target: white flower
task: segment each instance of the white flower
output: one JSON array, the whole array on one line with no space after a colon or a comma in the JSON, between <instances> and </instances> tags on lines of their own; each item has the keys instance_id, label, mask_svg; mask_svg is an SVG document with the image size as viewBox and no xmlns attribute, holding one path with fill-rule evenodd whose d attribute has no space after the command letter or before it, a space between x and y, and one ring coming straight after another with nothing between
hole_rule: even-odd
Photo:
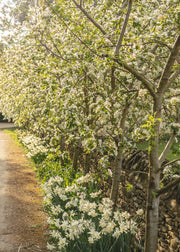
<instances>
[{"instance_id":1,"label":"white flower","mask_svg":"<svg viewBox=\"0 0 180 252\"><path fill-rule=\"evenodd\" d=\"M112 176L112 170L110 169L108 169L108 173L111 178Z\"/></svg>"},{"instance_id":2,"label":"white flower","mask_svg":"<svg viewBox=\"0 0 180 252\"><path fill-rule=\"evenodd\" d=\"M130 214L126 211L122 213L122 217L128 219L130 218Z\"/></svg>"},{"instance_id":3,"label":"white flower","mask_svg":"<svg viewBox=\"0 0 180 252\"><path fill-rule=\"evenodd\" d=\"M59 176L56 176L55 178L57 183L61 184L63 182L63 178Z\"/></svg>"},{"instance_id":4,"label":"white flower","mask_svg":"<svg viewBox=\"0 0 180 252\"><path fill-rule=\"evenodd\" d=\"M105 208L105 206L102 214L103 217L106 221L110 219L112 215L112 209L110 208Z\"/></svg>"},{"instance_id":5,"label":"white flower","mask_svg":"<svg viewBox=\"0 0 180 252\"><path fill-rule=\"evenodd\" d=\"M103 197L102 202L105 207L112 207L113 205L113 201L108 198L104 198Z\"/></svg>"},{"instance_id":6,"label":"white flower","mask_svg":"<svg viewBox=\"0 0 180 252\"><path fill-rule=\"evenodd\" d=\"M178 129L180 129L180 123L173 123L172 126Z\"/></svg>"},{"instance_id":7,"label":"white flower","mask_svg":"<svg viewBox=\"0 0 180 252\"><path fill-rule=\"evenodd\" d=\"M62 216L63 221L64 220L66 220L70 217L69 216L65 211Z\"/></svg>"},{"instance_id":8,"label":"white flower","mask_svg":"<svg viewBox=\"0 0 180 252\"><path fill-rule=\"evenodd\" d=\"M176 174L175 173L172 177L176 179L180 178L180 175Z\"/></svg>"},{"instance_id":9,"label":"white flower","mask_svg":"<svg viewBox=\"0 0 180 252\"><path fill-rule=\"evenodd\" d=\"M89 182L93 182L93 180L92 176L89 175L91 174L87 174L84 176L79 177L81 178L76 179L76 183L79 184L88 183Z\"/></svg>"},{"instance_id":10,"label":"white flower","mask_svg":"<svg viewBox=\"0 0 180 252\"><path fill-rule=\"evenodd\" d=\"M73 206L76 207L78 204L78 200L76 197L75 199L71 199L73 200L67 202L65 206L65 208L69 208Z\"/></svg>"},{"instance_id":11,"label":"white flower","mask_svg":"<svg viewBox=\"0 0 180 252\"><path fill-rule=\"evenodd\" d=\"M93 229L88 232L88 233L90 236L88 238L89 243L94 243L94 241L99 240L101 237L100 232L98 232Z\"/></svg>"},{"instance_id":12,"label":"white flower","mask_svg":"<svg viewBox=\"0 0 180 252\"><path fill-rule=\"evenodd\" d=\"M96 214L95 210L92 210L88 212L88 215L94 217L98 216L97 215L97 212Z\"/></svg>"},{"instance_id":13,"label":"white flower","mask_svg":"<svg viewBox=\"0 0 180 252\"><path fill-rule=\"evenodd\" d=\"M170 102L172 105L176 105L176 103L180 103L180 99L176 97L172 97L174 98L171 98Z\"/></svg>"},{"instance_id":14,"label":"white flower","mask_svg":"<svg viewBox=\"0 0 180 252\"><path fill-rule=\"evenodd\" d=\"M147 90L145 89L140 89L138 93L138 96L142 97L143 96L147 93Z\"/></svg>"},{"instance_id":15,"label":"white flower","mask_svg":"<svg viewBox=\"0 0 180 252\"><path fill-rule=\"evenodd\" d=\"M55 219L54 224L57 228L60 228L61 227L60 222L60 220L59 219Z\"/></svg>"},{"instance_id":16,"label":"white flower","mask_svg":"<svg viewBox=\"0 0 180 252\"><path fill-rule=\"evenodd\" d=\"M166 166L163 171L164 176L167 177L171 177L173 174L173 170L171 166L169 165L170 166Z\"/></svg>"},{"instance_id":17,"label":"white flower","mask_svg":"<svg viewBox=\"0 0 180 252\"><path fill-rule=\"evenodd\" d=\"M137 215L143 215L144 212L143 209L138 209L136 212Z\"/></svg>"},{"instance_id":18,"label":"white flower","mask_svg":"<svg viewBox=\"0 0 180 252\"><path fill-rule=\"evenodd\" d=\"M59 238L58 247L60 249L64 248L68 243L67 242L66 238L61 238L63 237Z\"/></svg>"},{"instance_id":19,"label":"white flower","mask_svg":"<svg viewBox=\"0 0 180 252\"><path fill-rule=\"evenodd\" d=\"M115 228L115 230L112 236L117 239L118 239L121 234L120 229L119 228Z\"/></svg>"},{"instance_id":20,"label":"white flower","mask_svg":"<svg viewBox=\"0 0 180 252\"><path fill-rule=\"evenodd\" d=\"M106 220L102 218L101 220L100 218L99 224L101 228L105 228L107 224L107 221Z\"/></svg>"},{"instance_id":21,"label":"white flower","mask_svg":"<svg viewBox=\"0 0 180 252\"><path fill-rule=\"evenodd\" d=\"M51 209L52 213L55 215L57 215L63 211L63 210L60 206L60 205L56 206L52 206Z\"/></svg>"},{"instance_id":22,"label":"white flower","mask_svg":"<svg viewBox=\"0 0 180 252\"><path fill-rule=\"evenodd\" d=\"M82 199L80 199L79 204L79 209L80 211L85 212L95 211L95 210L97 206L98 205L94 202L92 202L92 203L86 200Z\"/></svg>"},{"instance_id":23,"label":"white flower","mask_svg":"<svg viewBox=\"0 0 180 252\"><path fill-rule=\"evenodd\" d=\"M99 192L92 193L90 194L91 198L95 198L99 196L102 192L102 190L97 191Z\"/></svg>"},{"instance_id":24,"label":"white flower","mask_svg":"<svg viewBox=\"0 0 180 252\"><path fill-rule=\"evenodd\" d=\"M131 233L135 234L135 233L137 230L137 225L135 221L131 220L130 222L129 220L129 224L127 221L127 224Z\"/></svg>"},{"instance_id":25,"label":"white flower","mask_svg":"<svg viewBox=\"0 0 180 252\"><path fill-rule=\"evenodd\" d=\"M55 246L48 243L47 244L47 249L50 250L54 250L55 248Z\"/></svg>"},{"instance_id":26,"label":"white flower","mask_svg":"<svg viewBox=\"0 0 180 252\"><path fill-rule=\"evenodd\" d=\"M65 231L66 230L68 230L69 222L67 221L63 221L61 224L61 228Z\"/></svg>"},{"instance_id":27,"label":"white flower","mask_svg":"<svg viewBox=\"0 0 180 252\"><path fill-rule=\"evenodd\" d=\"M101 204L99 204L98 209L100 213L102 213L104 208L105 207Z\"/></svg>"},{"instance_id":28,"label":"white flower","mask_svg":"<svg viewBox=\"0 0 180 252\"><path fill-rule=\"evenodd\" d=\"M114 229L115 225L116 224L112 221L109 222L105 224L107 225L102 229L101 233L102 232L104 234L112 233Z\"/></svg>"},{"instance_id":29,"label":"white flower","mask_svg":"<svg viewBox=\"0 0 180 252\"><path fill-rule=\"evenodd\" d=\"M88 237L88 240L91 245L92 243L93 245L94 241L93 237L89 236L91 237Z\"/></svg>"},{"instance_id":30,"label":"white flower","mask_svg":"<svg viewBox=\"0 0 180 252\"><path fill-rule=\"evenodd\" d=\"M79 187L75 184L71 185L73 186L69 186L65 188L65 192L67 193L70 192L78 192L79 191Z\"/></svg>"},{"instance_id":31,"label":"white flower","mask_svg":"<svg viewBox=\"0 0 180 252\"><path fill-rule=\"evenodd\" d=\"M128 223L122 222L120 225L120 232L122 233L126 233L129 229L129 225L126 224Z\"/></svg>"},{"instance_id":32,"label":"white flower","mask_svg":"<svg viewBox=\"0 0 180 252\"><path fill-rule=\"evenodd\" d=\"M56 230L54 230L50 231L50 232L52 236L53 237L59 239L57 238L61 237L60 233Z\"/></svg>"},{"instance_id":33,"label":"white flower","mask_svg":"<svg viewBox=\"0 0 180 252\"><path fill-rule=\"evenodd\" d=\"M44 187L46 187L46 190L51 198L49 205L53 215L56 216L60 213L62 213L62 218L49 218L48 222L55 228L51 233L51 236L59 240L58 247L60 250L66 247L68 240L74 241L76 239L80 239L80 235L87 230L88 234L88 242L92 244L97 240L101 239L101 234L108 234L117 239L122 233L126 233L131 229L133 233L135 229L135 225L129 221L130 216L128 212L119 213L119 211L113 212L113 202L108 198L104 198L99 202L97 202L97 198L102 192L101 190L91 193L91 201L86 199L86 188L82 186L83 183L92 179L90 175L77 179L79 184L74 183L72 186L68 186L64 188L56 184L57 182L56 178L51 178ZM53 205L53 199L57 194L62 200L63 196L67 201L60 205ZM52 187L52 191L48 189ZM96 201L92 202L94 198ZM96 231L97 226L99 230ZM82 194L81 190L84 191ZM56 185L54 189L54 184ZM68 208L73 208L73 210ZM66 208L68 210L66 213ZM61 178L59 181L61 182Z\"/></svg>"},{"instance_id":34,"label":"white flower","mask_svg":"<svg viewBox=\"0 0 180 252\"><path fill-rule=\"evenodd\" d=\"M47 223L50 225L54 224L54 220L50 217L47 218Z\"/></svg>"}]
</instances>

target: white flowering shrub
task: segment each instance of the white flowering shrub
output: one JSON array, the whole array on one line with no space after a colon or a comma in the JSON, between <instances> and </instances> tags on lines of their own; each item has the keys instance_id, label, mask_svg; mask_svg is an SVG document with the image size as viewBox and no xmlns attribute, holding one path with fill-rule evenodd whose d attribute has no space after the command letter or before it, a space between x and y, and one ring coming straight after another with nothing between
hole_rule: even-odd
<instances>
[{"instance_id":1,"label":"white flowering shrub","mask_svg":"<svg viewBox=\"0 0 180 252\"><path fill-rule=\"evenodd\" d=\"M36 137L36 136L25 131L19 130L16 131L16 132L18 136L19 140L25 147L27 151L27 157L33 159L34 159L34 161L38 162L38 159L44 159L47 155L49 150L47 146L46 145L45 141L43 141L40 137Z\"/></svg>"},{"instance_id":2,"label":"white flowering shrub","mask_svg":"<svg viewBox=\"0 0 180 252\"><path fill-rule=\"evenodd\" d=\"M113 202L108 198L102 198L101 194L102 194L101 190L97 190L95 187L95 183L91 175L87 174L74 180L72 184L68 186L65 186L65 182L63 178L58 176L50 179L48 182L44 183L43 188L45 195L44 199L45 205L49 215L48 222L51 228L50 234L52 238L48 245L48 249L55 251L70 251L74 252L81 251L86 252L90 251L97 252L129 251L130 243L130 238L136 233L136 224L130 217L129 213L125 212L115 211L113 209Z\"/></svg>"}]
</instances>

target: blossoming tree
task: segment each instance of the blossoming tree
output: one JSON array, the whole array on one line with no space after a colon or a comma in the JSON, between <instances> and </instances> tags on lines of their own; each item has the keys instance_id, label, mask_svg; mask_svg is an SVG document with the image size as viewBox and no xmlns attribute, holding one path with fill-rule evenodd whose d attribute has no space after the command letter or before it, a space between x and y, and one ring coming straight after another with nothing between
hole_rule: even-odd
<instances>
[{"instance_id":1,"label":"blossoming tree","mask_svg":"<svg viewBox=\"0 0 180 252\"><path fill-rule=\"evenodd\" d=\"M179 178L174 181L166 187L160 189L160 175L164 167L163 163L167 153L177 135L179 126L179 96L180 92L178 76L180 72L179 63L179 54L180 46L178 0L168 1L109 1L99 0L73 1L58 0L48 3L43 10L36 8L36 15L30 15L30 21L27 25L28 36L20 41L18 45L9 47L1 58L1 109L19 125L28 127L31 131L44 138L53 146L60 146L62 153L64 149L63 143L69 146L73 145L73 165L77 168L79 149L84 150L85 156L85 171L89 172L91 158L94 153L98 153L100 166L108 165L112 157L110 165L113 172L112 186L110 198L116 203L117 199L124 151L134 145L139 135L149 141L149 164L146 223L145 251L156 251L157 243L159 200L161 194L179 182ZM159 157L159 136L168 131L172 132L169 140L162 154Z\"/></svg>"}]
</instances>

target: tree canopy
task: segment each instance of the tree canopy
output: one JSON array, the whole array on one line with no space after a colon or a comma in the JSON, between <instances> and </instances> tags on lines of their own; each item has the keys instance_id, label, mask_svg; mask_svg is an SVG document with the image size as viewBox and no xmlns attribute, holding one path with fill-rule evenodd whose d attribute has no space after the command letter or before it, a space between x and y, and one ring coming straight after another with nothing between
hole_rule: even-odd
<instances>
[{"instance_id":1,"label":"tree canopy","mask_svg":"<svg viewBox=\"0 0 180 252\"><path fill-rule=\"evenodd\" d=\"M113 171L111 198L116 203L124 153L127 149L135 147L138 141L149 141L149 182L150 186L147 201L147 238L146 251L155 251L157 242L158 205L159 197L153 197L154 191L159 195L160 176L162 164L174 140L179 141L178 135L180 123L180 85L179 78L180 68L179 64L180 40L179 32L180 23L179 0L169 1L165 0L131 1L133 0L117 1L92 0L80 1L55 0L57 1L48 1L44 4L29 8L29 1L22 2L23 10L18 18L21 24L20 28L23 35L15 39L16 43L12 43L3 50L0 63L0 108L6 117L13 120L18 126L25 127L38 136L44 138L54 151L60 151L59 155L63 156L66 151L73 148L73 165L77 168L79 149L84 153L85 159L83 166L85 172L91 171L93 164L92 159L97 158L98 169L102 169L106 177L109 168ZM166 147L161 155L158 154L159 138L166 133L170 133L170 138ZM154 212L149 214L150 206L156 205ZM154 215L156 220L152 222Z\"/></svg>"}]
</instances>

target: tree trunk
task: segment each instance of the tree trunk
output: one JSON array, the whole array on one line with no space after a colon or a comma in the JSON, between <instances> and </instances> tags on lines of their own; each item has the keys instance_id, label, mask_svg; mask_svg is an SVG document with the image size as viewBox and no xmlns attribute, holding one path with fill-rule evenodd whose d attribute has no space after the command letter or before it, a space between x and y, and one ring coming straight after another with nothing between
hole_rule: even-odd
<instances>
[{"instance_id":1,"label":"tree trunk","mask_svg":"<svg viewBox=\"0 0 180 252\"><path fill-rule=\"evenodd\" d=\"M159 195L157 198L155 192L159 189L160 181L160 165L158 153L159 145L159 135L160 121L157 119L161 118L161 109L162 99L163 98L159 97L154 102L153 114L155 118L155 122L152 126L152 135L150 141L149 163L148 185L147 190L146 216L145 245L145 252L156 252L157 250L158 233L159 211Z\"/></svg>"},{"instance_id":2,"label":"tree trunk","mask_svg":"<svg viewBox=\"0 0 180 252\"><path fill-rule=\"evenodd\" d=\"M122 135L118 137L115 141L117 148L117 152L118 152L114 162L113 173L112 185L111 190L110 198L114 203L114 207L116 204L118 196L120 179L122 167L123 155L123 151L122 147L119 147L120 142L122 145L124 132L126 117L127 119L128 112L130 105L130 101L126 101L126 103L122 113L122 115L119 127L122 131Z\"/></svg>"},{"instance_id":3,"label":"tree trunk","mask_svg":"<svg viewBox=\"0 0 180 252\"><path fill-rule=\"evenodd\" d=\"M84 172L85 174L89 173L90 169L91 159L91 153L87 153L86 155L85 153L85 159L84 168Z\"/></svg>"},{"instance_id":4,"label":"tree trunk","mask_svg":"<svg viewBox=\"0 0 180 252\"><path fill-rule=\"evenodd\" d=\"M119 189L120 177L122 168L122 164L123 156L122 150L119 150L115 160L114 163L113 175L113 179L112 183L110 199L114 202L114 205L116 205L118 196Z\"/></svg>"},{"instance_id":5,"label":"tree trunk","mask_svg":"<svg viewBox=\"0 0 180 252\"><path fill-rule=\"evenodd\" d=\"M169 56L161 76L156 93L154 91L151 84L143 80L143 83L149 91L154 100L153 111L153 115L155 119L154 125L152 125L151 134L150 148L149 161L149 171L148 186L147 195L146 218L145 243L145 252L153 252L157 251L158 230L159 208L159 196L157 193L159 189L160 179L160 167L162 162L165 157L168 148L172 145L171 139L170 142L163 153L160 158L158 157L159 141L159 137L160 121L157 119L161 118L162 101L165 93L170 86L176 75L176 71L173 75L172 73L172 69L180 49L180 34L177 38Z\"/></svg>"},{"instance_id":6,"label":"tree trunk","mask_svg":"<svg viewBox=\"0 0 180 252\"><path fill-rule=\"evenodd\" d=\"M154 194L155 189L160 187L159 186L160 178L159 174L153 172L149 175L148 182L147 198L146 215L146 222L145 241L145 252L153 252L157 251L158 233L159 213L159 197L155 197L157 196Z\"/></svg>"},{"instance_id":7,"label":"tree trunk","mask_svg":"<svg viewBox=\"0 0 180 252\"><path fill-rule=\"evenodd\" d=\"M73 170L77 171L78 169L78 161L80 153L80 147L75 145L73 152L73 165L72 163L73 167Z\"/></svg>"},{"instance_id":8,"label":"tree trunk","mask_svg":"<svg viewBox=\"0 0 180 252\"><path fill-rule=\"evenodd\" d=\"M63 136L61 136L60 143L60 149L61 153L63 153L65 150L65 140ZM63 159L62 154L60 159L61 159L61 166L64 166L65 164L64 157Z\"/></svg>"}]
</instances>

